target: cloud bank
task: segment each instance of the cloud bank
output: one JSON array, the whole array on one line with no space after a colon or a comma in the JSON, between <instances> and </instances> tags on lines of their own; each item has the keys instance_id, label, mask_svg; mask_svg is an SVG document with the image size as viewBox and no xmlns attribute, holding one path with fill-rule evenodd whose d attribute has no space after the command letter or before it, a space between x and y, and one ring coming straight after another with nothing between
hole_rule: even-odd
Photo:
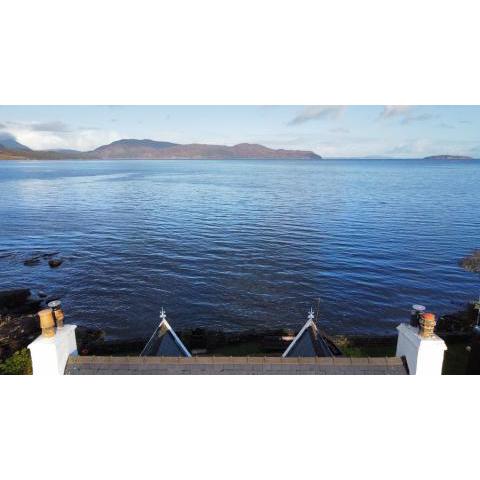
<instances>
[{"instance_id":1,"label":"cloud bank","mask_svg":"<svg viewBox=\"0 0 480 480\"><path fill-rule=\"evenodd\" d=\"M322 119L335 119L339 117L342 113L346 107L344 106L307 106L309 107L304 107L302 111L291 120L287 125L299 125L310 121Z\"/></svg>"},{"instance_id":2,"label":"cloud bank","mask_svg":"<svg viewBox=\"0 0 480 480\"><path fill-rule=\"evenodd\" d=\"M59 121L52 122L32 122L28 123L16 122L3 122L0 126L0 134L13 136L19 142L35 150L73 149L77 150L86 151L91 150L101 145L109 143L122 138L120 134L114 130L102 130L91 127L74 127Z\"/></svg>"},{"instance_id":3,"label":"cloud bank","mask_svg":"<svg viewBox=\"0 0 480 480\"><path fill-rule=\"evenodd\" d=\"M383 107L383 109L379 117L381 119L387 119L399 117L406 117L411 111L412 107L407 105L388 105Z\"/></svg>"}]
</instances>

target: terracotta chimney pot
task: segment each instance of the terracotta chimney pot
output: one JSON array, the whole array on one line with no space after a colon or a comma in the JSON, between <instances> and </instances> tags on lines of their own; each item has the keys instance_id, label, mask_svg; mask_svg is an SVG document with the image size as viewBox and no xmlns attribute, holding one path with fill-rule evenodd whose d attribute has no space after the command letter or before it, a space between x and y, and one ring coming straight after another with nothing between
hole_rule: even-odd
<instances>
[{"instance_id":1,"label":"terracotta chimney pot","mask_svg":"<svg viewBox=\"0 0 480 480\"><path fill-rule=\"evenodd\" d=\"M37 313L40 319L40 324L42 331L42 335L46 337L51 337L55 336L55 323L52 310L49 308L41 310Z\"/></svg>"},{"instance_id":2,"label":"terracotta chimney pot","mask_svg":"<svg viewBox=\"0 0 480 480\"><path fill-rule=\"evenodd\" d=\"M436 324L436 316L432 313L424 313L420 315L419 326L421 327L419 332L421 337L426 338L432 337L434 335L434 331Z\"/></svg>"}]
</instances>

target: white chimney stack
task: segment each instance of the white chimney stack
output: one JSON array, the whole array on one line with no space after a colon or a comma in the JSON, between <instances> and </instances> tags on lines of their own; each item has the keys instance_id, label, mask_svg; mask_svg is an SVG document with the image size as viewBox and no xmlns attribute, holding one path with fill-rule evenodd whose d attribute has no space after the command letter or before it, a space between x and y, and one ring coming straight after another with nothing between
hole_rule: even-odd
<instances>
[{"instance_id":1,"label":"white chimney stack","mask_svg":"<svg viewBox=\"0 0 480 480\"><path fill-rule=\"evenodd\" d=\"M63 375L69 355L77 355L77 346L75 333L76 325L63 325L63 312L61 312L61 318L57 313L58 319L51 309L46 309L39 312L42 330L42 334L28 346L31 354L33 375ZM54 327L54 319L57 319L57 328Z\"/></svg>"},{"instance_id":2,"label":"white chimney stack","mask_svg":"<svg viewBox=\"0 0 480 480\"><path fill-rule=\"evenodd\" d=\"M433 333L434 328L436 323L434 314L428 313L424 313L420 315L419 328L402 322L397 328L398 334L396 356L401 357L405 357L408 367L410 375L441 375L442 371L444 357L444 353L447 349L445 341Z\"/></svg>"}]
</instances>

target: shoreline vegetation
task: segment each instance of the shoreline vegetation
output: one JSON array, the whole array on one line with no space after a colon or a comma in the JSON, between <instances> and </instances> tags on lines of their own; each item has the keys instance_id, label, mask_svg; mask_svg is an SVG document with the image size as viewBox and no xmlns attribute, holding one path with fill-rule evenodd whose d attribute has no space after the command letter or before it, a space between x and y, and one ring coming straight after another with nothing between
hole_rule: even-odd
<instances>
[{"instance_id":1,"label":"shoreline vegetation","mask_svg":"<svg viewBox=\"0 0 480 480\"><path fill-rule=\"evenodd\" d=\"M14 290L0 291L0 374L31 374L30 353L25 347L41 333L36 313L52 298L33 296L28 288ZM233 332L200 328L180 330L176 332L193 355L226 356L280 356L297 333L291 329L255 329L238 332ZM466 373L468 361L467 347L471 340L473 328L476 322L478 303L471 301L463 310L441 316L437 325L437 333L446 341L448 348L445 359L444 374L461 374ZM109 340L101 329L78 326L76 332L79 355L116 356L138 356L149 338L133 338L122 340ZM333 348L345 356L359 357L394 356L397 337L392 331L392 335L344 335L326 336Z\"/></svg>"}]
</instances>

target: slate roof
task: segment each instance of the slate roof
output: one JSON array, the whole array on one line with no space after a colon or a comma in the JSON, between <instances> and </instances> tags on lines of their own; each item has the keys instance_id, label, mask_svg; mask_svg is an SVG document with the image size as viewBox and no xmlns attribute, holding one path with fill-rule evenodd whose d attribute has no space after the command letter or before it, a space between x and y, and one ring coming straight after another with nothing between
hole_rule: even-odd
<instances>
[{"instance_id":1,"label":"slate roof","mask_svg":"<svg viewBox=\"0 0 480 480\"><path fill-rule=\"evenodd\" d=\"M190 353L176 334L165 318L163 319L147 343L140 355L141 356L152 356L175 357L191 357Z\"/></svg>"},{"instance_id":2,"label":"slate roof","mask_svg":"<svg viewBox=\"0 0 480 480\"><path fill-rule=\"evenodd\" d=\"M284 357L331 357L333 354L324 335L321 333L313 319L310 317L300 331L282 355Z\"/></svg>"},{"instance_id":3,"label":"slate roof","mask_svg":"<svg viewBox=\"0 0 480 480\"><path fill-rule=\"evenodd\" d=\"M307 357L301 358L261 357L123 357L70 356L64 374L73 375L219 375L223 374L232 375L401 375L409 374L404 359L398 357L366 358L334 357Z\"/></svg>"}]
</instances>

